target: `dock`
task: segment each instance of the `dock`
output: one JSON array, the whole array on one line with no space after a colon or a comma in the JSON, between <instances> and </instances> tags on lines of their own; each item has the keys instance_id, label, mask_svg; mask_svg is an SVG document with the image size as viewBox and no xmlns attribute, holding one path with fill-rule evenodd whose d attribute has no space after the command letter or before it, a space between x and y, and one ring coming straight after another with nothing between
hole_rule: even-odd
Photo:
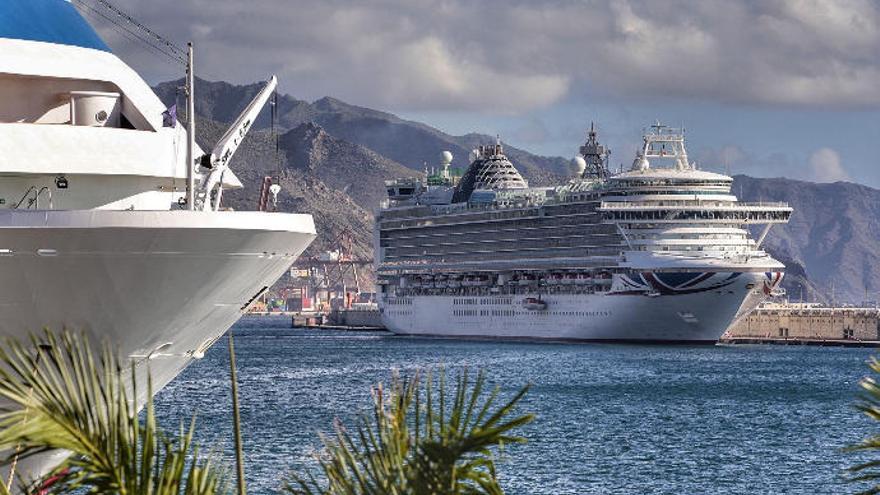
<instances>
[{"instance_id":1,"label":"dock","mask_svg":"<svg viewBox=\"0 0 880 495\"><path fill-rule=\"evenodd\" d=\"M738 345L746 344L757 345L782 345L799 346L840 347L865 347L867 348L880 347L880 340L829 339L811 338L800 338L796 337L790 338L745 337L732 337L724 336L719 340L719 344Z\"/></svg>"},{"instance_id":2,"label":"dock","mask_svg":"<svg viewBox=\"0 0 880 495\"><path fill-rule=\"evenodd\" d=\"M867 306L859 307L852 306L830 307L814 303L771 302L763 304L746 316L735 322L722 337L720 342L727 344L763 344L850 347L880 347L880 308Z\"/></svg>"},{"instance_id":3,"label":"dock","mask_svg":"<svg viewBox=\"0 0 880 495\"><path fill-rule=\"evenodd\" d=\"M302 328L331 329L358 331L368 331L385 330L378 309L336 309L328 313L304 312L291 314L291 326Z\"/></svg>"}]
</instances>

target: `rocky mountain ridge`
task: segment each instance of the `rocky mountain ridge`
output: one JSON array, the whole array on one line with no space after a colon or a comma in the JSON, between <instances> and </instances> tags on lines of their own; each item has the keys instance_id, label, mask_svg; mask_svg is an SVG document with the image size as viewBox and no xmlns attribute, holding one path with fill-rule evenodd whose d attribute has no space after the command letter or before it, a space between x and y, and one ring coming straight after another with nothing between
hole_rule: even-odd
<instances>
[{"instance_id":1,"label":"rocky mountain ridge","mask_svg":"<svg viewBox=\"0 0 880 495\"><path fill-rule=\"evenodd\" d=\"M225 193L225 203L237 209L255 209L261 181L266 175L280 178L283 189L279 197L279 210L313 213L319 229L319 238L310 250L311 254L327 248L341 232L350 232L361 255L372 256L372 214L385 194L384 180L421 173L425 163L435 164L440 151L451 150L455 156L454 166L465 167L468 151L477 145L493 142L495 138L479 134L451 136L422 123L403 120L390 113L359 107L328 97L310 103L279 94L277 126L271 126L270 112L265 110L230 165L245 185L245 189ZM847 182L820 184L784 178L764 179L736 175L733 190L743 201L786 201L795 208L790 224L772 228L764 247L788 266L785 285L792 299L859 302L878 297L880 273L880 190ZM200 142L213 143L260 88L259 84L241 86L199 80L196 89ZM534 185L562 181L566 160L560 157L541 157L507 145L506 151L514 163ZM155 92L169 105L175 101L179 80L158 85Z\"/></svg>"}]
</instances>

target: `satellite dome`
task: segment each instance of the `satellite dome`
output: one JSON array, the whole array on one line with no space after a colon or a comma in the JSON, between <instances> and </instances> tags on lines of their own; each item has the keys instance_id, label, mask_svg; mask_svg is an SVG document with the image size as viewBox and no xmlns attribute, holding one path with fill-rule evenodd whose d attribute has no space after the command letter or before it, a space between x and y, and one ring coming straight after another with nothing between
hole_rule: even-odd
<instances>
[{"instance_id":1,"label":"satellite dome","mask_svg":"<svg viewBox=\"0 0 880 495\"><path fill-rule=\"evenodd\" d=\"M571 161L569 165L570 170L573 175L578 176L582 175L586 168L586 160L580 155L576 155Z\"/></svg>"},{"instance_id":2,"label":"satellite dome","mask_svg":"<svg viewBox=\"0 0 880 495\"><path fill-rule=\"evenodd\" d=\"M443 151L441 154L441 163L444 164L448 164L452 162L453 158L453 154L449 151Z\"/></svg>"},{"instance_id":3,"label":"satellite dome","mask_svg":"<svg viewBox=\"0 0 880 495\"><path fill-rule=\"evenodd\" d=\"M636 158L633 163L632 169L635 170L642 170L640 171L648 170L650 167L649 163L646 157L640 154Z\"/></svg>"}]
</instances>

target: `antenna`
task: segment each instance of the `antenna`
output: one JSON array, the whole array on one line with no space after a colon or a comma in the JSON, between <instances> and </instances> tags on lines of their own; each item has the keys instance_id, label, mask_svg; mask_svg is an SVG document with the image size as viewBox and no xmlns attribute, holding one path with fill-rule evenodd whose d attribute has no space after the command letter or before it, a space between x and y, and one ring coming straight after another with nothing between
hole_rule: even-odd
<instances>
[{"instance_id":1,"label":"antenna","mask_svg":"<svg viewBox=\"0 0 880 495\"><path fill-rule=\"evenodd\" d=\"M194 174L195 158L194 154L195 146L195 112L194 105L195 101L194 92L193 47L193 43L189 42L187 46L187 69L186 73L187 79L186 89L187 99L187 132L188 136L187 145L187 190L186 197L188 210L195 210L195 181Z\"/></svg>"},{"instance_id":2,"label":"antenna","mask_svg":"<svg viewBox=\"0 0 880 495\"><path fill-rule=\"evenodd\" d=\"M835 296L835 284L834 280L832 280L831 287L831 305L833 309L836 305Z\"/></svg>"}]
</instances>

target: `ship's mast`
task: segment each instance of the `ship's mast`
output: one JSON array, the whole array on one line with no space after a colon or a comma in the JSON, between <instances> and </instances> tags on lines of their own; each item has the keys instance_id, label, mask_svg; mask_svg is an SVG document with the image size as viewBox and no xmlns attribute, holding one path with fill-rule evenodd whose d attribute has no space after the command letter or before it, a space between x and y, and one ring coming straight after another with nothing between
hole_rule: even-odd
<instances>
[{"instance_id":1,"label":"ship's mast","mask_svg":"<svg viewBox=\"0 0 880 495\"><path fill-rule=\"evenodd\" d=\"M646 130L644 134L644 144L634 163L633 169L647 169L649 165L648 158L671 159L675 161L675 169L680 170L691 170L695 168L688 160L684 142L684 129L672 128L658 122L650 126L650 130Z\"/></svg>"},{"instance_id":2,"label":"ship's mast","mask_svg":"<svg viewBox=\"0 0 880 495\"><path fill-rule=\"evenodd\" d=\"M607 166L611 151L603 145L599 144L597 137L597 133L593 122L591 122L591 126L588 133L587 142L580 149L580 154L584 159L586 165L582 174L582 178L589 179L604 180L609 176Z\"/></svg>"},{"instance_id":3,"label":"ship's mast","mask_svg":"<svg viewBox=\"0 0 880 495\"><path fill-rule=\"evenodd\" d=\"M195 210L195 179L194 175L195 159L195 133L194 86L193 53L193 43L189 41L187 53L187 78L186 82L187 104L187 132L188 136L187 145L187 187L186 198L188 210Z\"/></svg>"}]
</instances>

